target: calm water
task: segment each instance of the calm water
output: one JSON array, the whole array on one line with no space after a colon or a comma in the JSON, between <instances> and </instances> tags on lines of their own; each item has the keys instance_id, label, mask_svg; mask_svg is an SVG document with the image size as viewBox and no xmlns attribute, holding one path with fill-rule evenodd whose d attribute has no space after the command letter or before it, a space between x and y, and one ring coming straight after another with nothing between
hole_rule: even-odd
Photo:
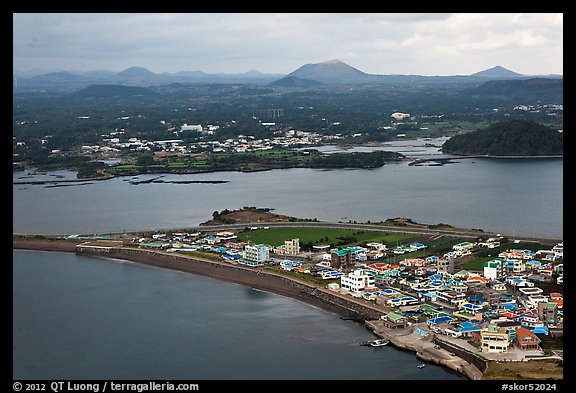
<instances>
[{"instance_id":1,"label":"calm water","mask_svg":"<svg viewBox=\"0 0 576 393\"><path fill-rule=\"evenodd\" d=\"M427 224L445 223L462 228L476 228L510 235L563 238L563 160L509 160L465 159L441 166L409 166L407 162L391 163L373 170L332 170L294 169L249 173L226 172L190 175L164 175L163 180L226 180L224 184L151 184L131 185L128 177L68 187L47 188L43 185L13 185L13 231L25 233L69 233L114 232L195 226L211 218L213 211L251 206L274 208L276 213L330 221L377 221L403 216ZM140 175L137 180L149 179L159 175ZM23 173L16 173L15 179Z\"/></svg>"},{"instance_id":2,"label":"calm water","mask_svg":"<svg viewBox=\"0 0 576 393\"><path fill-rule=\"evenodd\" d=\"M360 347L357 342L375 337L365 327L295 300L206 278L119 261L102 260L61 253L13 251L13 370L15 379L360 379L462 379L434 364L418 370L416 355L389 347L379 349ZM192 175L164 175L163 180L226 180L225 184L129 184L130 177L67 187L46 187L42 185L13 185L13 231L27 233L81 233L182 228L210 220L213 211L251 206L275 208L277 213L329 221L376 221L405 216L421 223L447 223L455 226L528 236L563 237L563 160L501 160L469 159L442 166L408 166L407 162L389 164L375 170L328 170L296 169L249 173L228 172ZM438 155L437 149L408 143L387 148L411 155ZM74 172L58 171L37 178L76 177ZM14 180L26 180L26 173L14 173ZM139 181L159 175L140 175ZM339 151L334 147L323 147L326 152Z\"/></svg>"},{"instance_id":3,"label":"calm water","mask_svg":"<svg viewBox=\"0 0 576 393\"><path fill-rule=\"evenodd\" d=\"M387 379L404 380L427 379L454 380L463 378L441 367L429 364L423 369L416 368L420 362L413 353L396 350L392 347L368 348L359 346L358 342L376 337L361 325L295 300L237 285L183 273L114 260L97 259L65 253L13 251L13 379L173 379L196 380L247 379L267 380L282 379Z\"/></svg>"}]
</instances>

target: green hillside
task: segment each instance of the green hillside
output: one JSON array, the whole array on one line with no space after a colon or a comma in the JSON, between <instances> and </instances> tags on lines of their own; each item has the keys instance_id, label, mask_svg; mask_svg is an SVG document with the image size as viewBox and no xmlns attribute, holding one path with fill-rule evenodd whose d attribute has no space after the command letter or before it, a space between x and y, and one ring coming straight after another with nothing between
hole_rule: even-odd
<instances>
[{"instance_id":1,"label":"green hillside","mask_svg":"<svg viewBox=\"0 0 576 393\"><path fill-rule=\"evenodd\" d=\"M563 155L563 134L555 130L535 122L523 120L507 120L492 124L484 129L454 136L445 142L441 148L444 153L467 155L521 156Z\"/></svg>"}]
</instances>

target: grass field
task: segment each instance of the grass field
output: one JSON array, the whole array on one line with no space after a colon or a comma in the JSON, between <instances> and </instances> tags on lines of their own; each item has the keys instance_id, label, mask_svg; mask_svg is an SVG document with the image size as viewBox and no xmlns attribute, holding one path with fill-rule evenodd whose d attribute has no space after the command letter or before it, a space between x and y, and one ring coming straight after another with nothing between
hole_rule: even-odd
<instances>
[{"instance_id":1,"label":"grass field","mask_svg":"<svg viewBox=\"0 0 576 393\"><path fill-rule=\"evenodd\" d=\"M563 379L563 362L551 358L546 360L534 360L523 362L512 362L498 363L493 361L489 362L487 371L484 374L482 379L487 380L534 380Z\"/></svg>"},{"instance_id":2,"label":"grass field","mask_svg":"<svg viewBox=\"0 0 576 393\"><path fill-rule=\"evenodd\" d=\"M417 239L414 235L406 234L390 234L373 231L366 231L342 229L322 228L272 228L266 229L249 230L237 233L239 240L265 244L276 246L284 244L284 241L294 238L300 238L300 245L307 244L328 244L343 247L351 245L364 245L368 242L381 242L387 244L389 248L396 245L396 243L406 243L414 241Z\"/></svg>"},{"instance_id":3,"label":"grass field","mask_svg":"<svg viewBox=\"0 0 576 393\"><path fill-rule=\"evenodd\" d=\"M483 257L481 258L477 258L470 261L462 264L461 268L467 270L483 270L484 266L484 262L492 260L495 258L493 257Z\"/></svg>"}]
</instances>

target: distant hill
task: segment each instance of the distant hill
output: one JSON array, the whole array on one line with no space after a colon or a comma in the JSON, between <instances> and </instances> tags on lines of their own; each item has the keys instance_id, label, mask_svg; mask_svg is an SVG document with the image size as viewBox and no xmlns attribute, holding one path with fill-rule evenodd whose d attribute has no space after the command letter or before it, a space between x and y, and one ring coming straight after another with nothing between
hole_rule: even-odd
<instances>
[{"instance_id":1,"label":"distant hill","mask_svg":"<svg viewBox=\"0 0 576 393\"><path fill-rule=\"evenodd\" d=\"M180 71L175 73L169 74L171 73L166 73L166 75L176 77L174 78L189 79L199 79L209 75L201 71Z\"/></svg>"},{"instance_id":2,"label":"distant hill","mask_svg":"<svg viewBox=\"0 0 576 393\"><path fill-rule=\"evenodd\" d=\"M304 79L292 76L287 76L277 80L269 84L270 86L277 87L285 87L304 88L315 87L324 85L324 83L322 82L308 79Z\"/></svg>"},{"instance_id":3,"label":"distant hill","mask_svg":"<svg viewBox=\"0 0 576 393\"><path fill-rule=\"evenodd\" d=\"M168 85L176 82L187 83L269 84L278 81L278 86L306 88L319 86L308 81L313 81L328 84L377 84L400 85L429 84L470 84L470 86L493 80L547 79L562 79L562 75L525 76L498 66L469 75L432 76L401 74L368 74L339 60L330 60L323 62L303 65L289 74L264 73L253 69L243 73L215 73L211 74L200 71L181 71L173 73L165 72L157 74L143 67L134 66L117 73L108 70L76 72L60 71L47 73L30 77L31 71L22 74L14 73L14 88L18 93L42 90L49 91L72 91L95 84L106 83L120 85L138 86L142 87ZM490 94L479 90L470 94ZM284 77L298 78L280 81Z\"/></svg>"},{"instance_id":4,"label":"distant hill","mask_svg":"<svg viewBox=\"0 0 576 393\"><path fill-rule=\"evenodd\" d=\"M326 62L311 64L306 64L297 69L289 74L288 76L301 79L317 81L325 83L360 83L372 81L371 75L363 72L339 60L331 60Z\"/></svg>"},{"instance_id":5,"label":"distant hill","mask_svg":"<svg viewBox=\"0 0 576 393\"><path fill-rule=\"evenodd\" d=\"M103 84L101 85L92 85L71 94L71 96L82 98L126 97L144 96L145 97L158 96L158 93L146 87L129 86L117 85Z\"/></svg>"},{"instance_id":6,"label":"distant hill","mask_svg":"<svg viewBox=\"0 0 576 393\"><path fill-rule=\"evenodd\" d=\"M468 93L484 97L506 97L513 100L520 100L522 104L537 101L552 103L563 103L563 79L534 78L532 79L498 80L489 81L477 87L467 90Z\"/></svg>"},{"instance_id":7,"label":"distant hill","mask_svg":"<svg viewBox=\"0 0 576 393\"><path fill-rule=\"evenodd\" d=\"M143 67L136 67L134 66L113 75L106 79L106 81L116 84L121 84L135 86L146 86L163 85L175 82L175 78L167 75L160 74L156 74Z\"/></svg>"},{"instance_id":8,"label":"distant hill","mask_svg":"<svg viewBox=\"0 0 576 393\"><path fill-rule=\"evenodd\" d=\"M156 74L147 69L143 67L139 67L133 66L114 75L110 78L120 79L143 78L150 78L156 76Z\"/></svg>"},{"instance_id":9,"label":"distant hill","mask_svg":"<svg viewBox=\"0 0 576 393\"><path fill-rule=\"evenodd\" d=\"M496 66L491 68L472 74L472 76L481 77L489 77L504 78L508 78L523 77L524 75L517 73L500 66Z\"/></svg>"},{"instance_id":10,"label":"distant hill","mask_svg":"<svg viewBox=\"0 0 576 393\"><path fill-rule=\"evenodd\" d=\"M52 72L35 76L29 79L32 81L76 81L83 78L80 76L67 71L61 71L59 72Z\"/></svg>"},{"instance_id":11,"label":"distant hill","mask_svg":"<svg viewBox=\"0 0 576 393\"><path fill-rule=\"evenodd\" d=\"M443 153L467 155L517 156L563 155L563 134L555 130L533 121L521 120L507 120L492 124L484 129L454 136L445 142L442 146Z\"/></svg>"}]
</instances>

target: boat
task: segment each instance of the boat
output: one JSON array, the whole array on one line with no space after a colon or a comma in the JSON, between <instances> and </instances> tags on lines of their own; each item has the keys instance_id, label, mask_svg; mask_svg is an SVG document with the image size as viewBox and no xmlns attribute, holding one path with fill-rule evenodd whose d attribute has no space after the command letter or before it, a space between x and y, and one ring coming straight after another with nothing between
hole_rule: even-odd
<instances>
[{"instance_id":1,"label":"boat","mask_svg":"<svg viewBox=\"0 0 576 393\"><path fill-rule=\"evenodd\" d=\"M425 366L425 364L423 363L417 366L419 368L424 368Z\"/></svg>"},{"instance_id":2,"label":"boat","mask_svg":"<svg viewBox=\"0 0 576 393\"><path fill-rule=\"evenodd\" d=\"M388 340L382 339L377 339L373 341L372 341L370 345L373 347L378 347L387 345L389 342Z\"/></svg>"}]
</instances>

